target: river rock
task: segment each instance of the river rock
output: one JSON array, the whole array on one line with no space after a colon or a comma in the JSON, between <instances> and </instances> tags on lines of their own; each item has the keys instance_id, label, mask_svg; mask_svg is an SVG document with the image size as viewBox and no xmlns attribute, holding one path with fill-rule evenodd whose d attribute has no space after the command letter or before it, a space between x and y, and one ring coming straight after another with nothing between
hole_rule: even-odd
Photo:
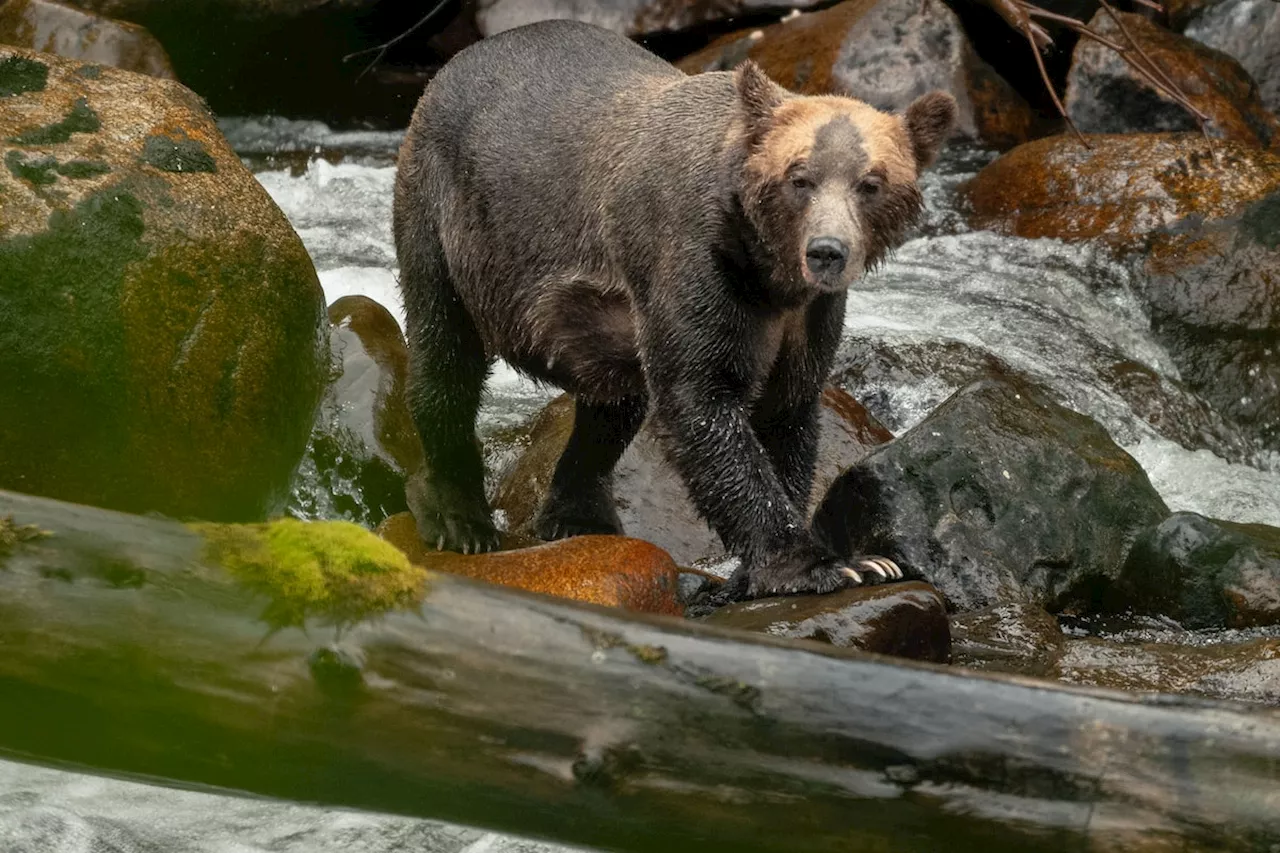
<instances>
[{"instance_id":1,"label":"river rock","mask_svg":"<svg viewBox=\"0 0 1280 853\"><path fill-rule=\"evenodd\" d=\"M423 450L405 400L408 352L397 321L385 308L367 296L344 296L329 306L330 350L342 367L322 400L306 455L293 485L292 514L312 518L342 518L372 528L388 516L406 510L405 479L423 465Z\"/></svg>"},{"instance_id":2,"label":"river rock","mask_svg":"<svg viewBox=\"0 0 1280 853\"><path fill-rule=\"evenodd\" d=\"M53 54L69 59L102 64L162 78L174 79L175 75L168 56L163 47L146 29L135 24L114 20L50 0L8 0L0 6L0 43Z\"/></svg>"},{"instance_id":3,"label":"river rock","mask_svg":"<svg viewBox=\"0 0 1280 853\"><path fill-rule=\"evenodd\" d=\"M811 640L875 653L942 663L950 662L951 640L944 601L938 591L919 581L844 589L831 594L777 597L726 605L704 619L708 624L761 632L780 637Z\"/></svg>"},{"instance_id":4,"label":"river rock","mask_svg":"<svg viewBox=\"0 0 1280 853\"><path fill-rule=\"evenodd\" d=\"M1053 403L1038 387L1014 380L986 379L966 385L912 429L876 450L836 479L814 516L814 530L842 554L879 554L895 560L910 577L921 578L940 588L952 609L964 612L1011 602L1038 604L1052 611L1078 601L1091 601L1097 590L1119 575L1134 539L1169 513L1140 466L1114 443L1098 422Z\"/></svg>"},{"instance_id":5,"label":"river rock","mask_svg":"<svg viewBox=\"0 0 1280 853\"><path fill-rule=\"evenodd\" d=\"M1117 604L1145 612L1171 617L1188 628L1239 628L1280 624L1280 528L1257 524L1242 524L1208 518L1191 512L1177 512L1145 533L1136 541L1117 586Z\"/></svg>"},{"instance_id":6,"label":"river rock","mask_svg":"<svg viewBox=\"0 0 1280 853\"><path fill-rule=\"evenodd\" d=\"M311 261L289 222L224 141L200 99L175 82L0 46L0 304L0 482L1 487L123 510L222 520L255 520L282 508L315 414L328 365L323 295Z\"/></svg>"},{"instance_id":7,"label":"river rock","mask_svg":"<svg viewBox=\"0 0 1280 853\"><path fill-rule=\"evenodd\" d=\"M1068 639L1058 665L1058 678L1067 683L1133 691L1199 695L1211 698L1255 703L1272 707L1280 705L1280 639L1266 638L1239 643L1226 643L1202 646L1155 643L1127 644L1096 638Z\"/></svg>"},{"instance_id":8,"label":"river rock","mask_svg":"<svg viewBox=\"0 0 1280 853\"><path fill-rule=\"evenodd\" d=\"M667 462L651 427L647 423L619 461L614 478L614 494L618 513L627 534L661 546L682 566L723 557L724 551L719 539L697 514L677 473ZM549 403L528 428L527 448L501 476L492 502L495 509L504 512L508 530L530 535L532 522L547 493L556 462L564 448L573 425L573 399L564 394ZM821 435L810 508L842 470L867 454L871 448L892 438L892 434L875 420L858 402L839 389L827 388L822 395Z\"/></svg>"},{"instance_id":9,"label":"river rock","mask_svg":"<svg viewBox=\"0 0 1280 853\"><path fill-rule=\"evenodd\" d=\"M667 553L652 544L623 536L584 536L523 547L520 538L504 537L504 550L472 555L436 551L422 544L413 515L406 512L385 519L376 533L406 553L412 563L429 570L456 574L487 582L580 601L650 613L682 615L685 610L679 599L679 569Z\"/></svg>"},{"instance_id":10,"label":"river rock","mask_svg":"<svg viewBox=\"0 0 1280 853\"><path fill-rule=\"evenodd\" d=\"M1137 288L1149 303L1153 329L1174 360L1184 382L1230 420L1246 427L1272 450L1280 447L1280 318L1280 156L1223 140L1212 145L1197 134L1094 135L1089 151L1067 136L1037 141L1008 152L980 172L963 189L973 225L1028 237L1103 241L1138 266Z\"/></svg>"},{"instance_id":11,"label":"river rock","mask_svg":"<svg viewBox=\"0 0 1280 853\"><path fill-rule=\"evenodd\" d=\"M792 17L762 29L748 29L727 35L676 63L688 73L731 69L750 57L781 85L805 94L846 94L888 111L902 111L918 96L936 89L950 91L958 101L957 133L1004 150L1035 136L1039 124L1029 106L1004 79L978 57L955 14L940 0L847 0L828 9Z\"/></svg>"},{"instance_id":12,"label":"river rock","mask_svg":"<svg viewBox=\"0 0 1280 853\"><path fill-rule=\"evenodd\" d=\"M821 5L823 0L700 0L597 0L585 3L578 0L477 0L475 13L480 32L486 36L541 20L554 19L572 19L601 26L632 37L682 30L728 20L745 15L775 13L782 15L794 8L801 9Z\"/></svg>"},{"instance_id":13,"label":"river rock","mask_svg":"<svg viewBox=\"0 0 1280 853\"><path fill-rule=\"evenodd\" d=\"M1037 677L1055 675L1064 644L1063 633L1056 619L1041 607L1018 603L1011 603L957 615L951 619L952 661L956 665L978 670L1013 673Z\"/></svg>"},{"instance_id":14,"label":"river rock","mask_svg":"<svg viewBox=\"0 0 1280 853\"><path fill-rule=\"evenodd\" d=\"M1257 83L1259 96L1263 104L1274 113L1280 113L1280 5L1272 0L1226 0L1206 10L1184 30L1187 36L1234 57Z\"/></svg>"},{"instance_id":15,"label":"river rock","mask_svg":"<svg viewBox=\"0 0 1280 853\"><path fill-rule=\"evenodd\" d=\"M1172 32L1139 14L1116 13L1126 32L1202 113L1209 117L1208 132L1215 137L1266 148L1280 145L1280 122L1261 101L1257 85L1239 62L1229 55ZM1154 132L1196 130L1199 126L1194 116L1142 77L1115 50L1083 37L1077 44L1067 82L1065 103L1069 116L1083 133ZM1099 10L1090 22L1090 28L1109 39L1124 43L1125 36L1107 11Z\"/></svg>"}]
</instances>

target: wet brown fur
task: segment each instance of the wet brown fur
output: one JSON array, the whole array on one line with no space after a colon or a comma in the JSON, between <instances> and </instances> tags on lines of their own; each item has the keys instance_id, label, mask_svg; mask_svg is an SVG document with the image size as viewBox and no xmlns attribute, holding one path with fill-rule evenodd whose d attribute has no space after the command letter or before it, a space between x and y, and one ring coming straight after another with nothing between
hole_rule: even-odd
<instances>
[{"instance_id":1,"label":"wet brown fur","mask_svg":"<svg viewBox=\"0 0 1280 853\"><path fill-rule=\"evenodd\" d=\"M493 546L495 536L482 489L483 471L474 443L474 420L488 361L498 355L523 372L575 394L575 425L537 524L543 537L620 531L611 496L612 467L648 415L700 511L744 564L744 593L826 590L843 583L839 559L815 543L804 519L817 439L817 404L843 327L844 289L902 239L921 209L915 174L937 145L918 134L954 120L954 101L921 99L905 116L889 116L848 98L795 96L775 85L755 66L689 77L623 38L586 25L557 20L511 30L462 51L437 75L419 103L400 155L393 220L411 351L411 403L430 471L412 504L424 540L455 549ZM805 264L805 241L830 230L852 246L845 271L814 273ZM828 165L811 202L787 173L810 156ZM866 179L880 182L874 197L863 191ZM849 151L830 140L861 140Z\"/></svg>"}]
</instances>

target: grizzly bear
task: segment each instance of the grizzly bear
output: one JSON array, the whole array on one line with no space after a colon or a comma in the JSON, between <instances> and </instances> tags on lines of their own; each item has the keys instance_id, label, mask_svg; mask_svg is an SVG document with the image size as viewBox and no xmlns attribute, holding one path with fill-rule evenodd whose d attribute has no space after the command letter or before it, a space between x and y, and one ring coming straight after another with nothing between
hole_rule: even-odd
<instances>
[{"instance_id":1,"label":"grizzly bear","mask_svg":"<svg viewBox=\"0 0 1280 853\"><path fill-rule=\"evenodd\" d=\"M917 173L933 160L955 123L956 102L945 92L923 95L897 116L848 97L801 97L779 87L750 61L734 71L687 75L628 39L592 25L560 20L530 24L483 40L458 53L427 85L399 153L393 219L410 353L410 404L428 466L409 498L421 537L435 548L468 552L497 548L475 433L475 418L491 362L498 356L529 377L563 388L575 397L575 422L535 525L542 538L622 532L611 490L613 467L648 416L697 508L741 564L732 586L735 597L827 591L862 579L858 569L898 578L901 570L885 559L836 555L815 538L805 516L815 464L820 398L842 331L846 291L901 241L922 210Z\"/></svg>"}]
</instances>

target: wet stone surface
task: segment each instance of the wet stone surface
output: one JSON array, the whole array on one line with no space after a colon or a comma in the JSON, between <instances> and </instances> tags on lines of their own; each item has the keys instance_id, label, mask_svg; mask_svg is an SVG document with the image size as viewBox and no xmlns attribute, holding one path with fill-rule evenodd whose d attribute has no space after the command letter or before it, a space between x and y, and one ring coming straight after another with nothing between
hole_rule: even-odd
<instances>
[{"instance_id":1,"label":"wet stone surface","mask_svg":"<svg viewBox=\"0 0 1280 853\"><path fill-rule=\"evenodd\" d=\"M943 597L931 586L916 581L857 587L822 596L788 596L726 605L705 618L708 624L761 632L780 637L811 640L883 654L942 663L950 661L952 645Z\"/></svg>"},{"instance_id":2,"label":"wet stone surface","mask_svg":"<svg viewBox=\"0 0 1280 853\"><path fill-rule=\"evenodd\" d=\"M957 615L951 619L952 661L955 665L979 670L1005 672L1041 677L1053 677L1057 672L1057 662L1062 654L1064 638L1057 620L1043 609L1034 605L1012 603Z\"/></svg>"}]
</instances>

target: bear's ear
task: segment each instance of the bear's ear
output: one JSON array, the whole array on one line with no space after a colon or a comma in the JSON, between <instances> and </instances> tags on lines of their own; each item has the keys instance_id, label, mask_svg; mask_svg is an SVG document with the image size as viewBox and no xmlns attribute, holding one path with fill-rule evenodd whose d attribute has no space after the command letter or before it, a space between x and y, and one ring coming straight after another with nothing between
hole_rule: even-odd
<instances>
[{"instance_id":1,"label":"bear's ear","mask_svg":"<svg viewBox=\"0 0 1280 853\"><path fill-rule=\"evenodd\" d=\"M782 101L783 90L769 79L762 69L752 60L746 60L735 69L735 83L744 112L748 134L752 142L758 142L767 130L774 110Z\"/></svg>"},{"instance_id":2,"label":"bear's ear","mask_svg":"<svg viewBox=\"0 0 1280 853\"><path fill-rule=\"evenodd\" d=\"M950 135L957 118L957 105L953 96L948 92L936 91L921 96L911 103L905 114L905 121L918 169L922 169L932 164L936 158L942 145Z\"/></svg>"}]
</instances>

